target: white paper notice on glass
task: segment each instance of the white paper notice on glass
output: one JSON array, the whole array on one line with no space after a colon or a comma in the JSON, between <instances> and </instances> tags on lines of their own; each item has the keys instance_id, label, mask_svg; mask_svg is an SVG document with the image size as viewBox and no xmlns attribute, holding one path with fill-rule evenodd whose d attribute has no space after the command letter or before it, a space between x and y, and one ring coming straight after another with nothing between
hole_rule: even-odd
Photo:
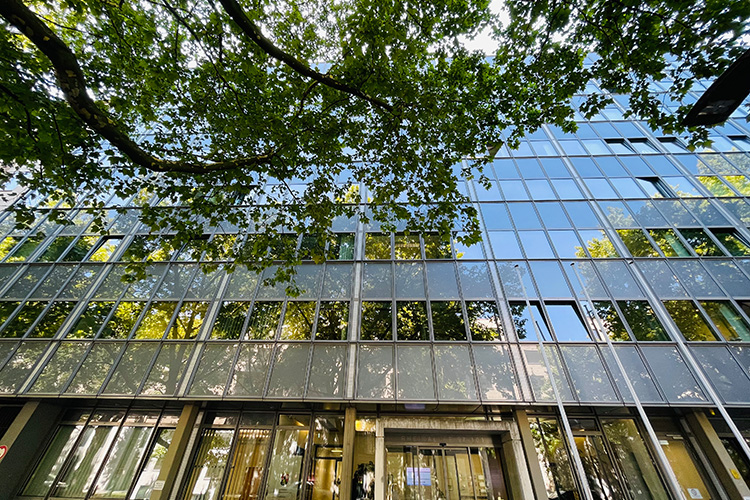
<instances>
[{"instance_id":1,"label":"white paper notice on glass","mask_svg":"<svg viewBox=\"0 0 750 500\"><path fill-rule=\"evenodd\" d=\"M699 489L695 488L687 488L688 493L691 499L695 499L699 500L704 498L701 493Z\"/></svg>"}]
</instances>

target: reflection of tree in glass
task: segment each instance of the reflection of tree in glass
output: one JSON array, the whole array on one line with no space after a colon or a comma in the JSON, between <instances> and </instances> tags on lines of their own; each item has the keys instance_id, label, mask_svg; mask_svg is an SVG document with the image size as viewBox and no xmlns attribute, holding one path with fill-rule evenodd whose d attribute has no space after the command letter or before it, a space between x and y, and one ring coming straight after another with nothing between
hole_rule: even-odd
<instances>
[{"instance_id":1,"label":"reflection of tree in glass","mask_svg":"<svg viewBox=\"0 0 750 500\"><path fill-rule=\"evenodd\" d=\"M711 341L718 340L707 324L704 318L693 302L688 300L674 300L672 301L664 301L664 305L685 338L690 341Z\"/></svg>"},{"instance_id":2,"label":"reflection of tree in glass","mask_svg":"<svg viewBox=\"0 0 750 500\"><path fill-rule=\"evenodd\" d=\"M726 340L733 341L750 341L750 326L739 314L729 301L701 301L700 304L704 309L714 324L719 330Z\"/></svg>"},{"instance_id":3,"label":"reflection of tree in glass","mask_svg":"<svg viewBox=\"0 0 750 500\"><path fill-rule=\"evenodd\" d=\"M418 235L413 235L397 234L395 237L394 253L396 259L407 260L421 259L420 241Z\"/></svg>"},{"instance_id":4,"label":"reflection of tree in glass","mask_svg":"<svg viewBox=\"0 0 750 500\"><path fill-rule=\"evenodd\" d=\"M426 303L422 301L417 301L405 302L399 301L397 304L396 318L397 324L397 340L429 340L429 336Z\"/></svg>"},{"instance_id":5,"label":"reflection of tree in glass","mask_svg":"<svg viewBox=\"0 0 750 500\"><path fill-rule=\"evenodd\" d=\"M435 334L435 340L466 340L465 325L460 301L431 301L431 306L434 336Z\"/></svg>"},{"instance_id":6,"label":"reflection of tree in glass","mask_svg":"<svg viewBox=\"0 0 750 500\"><path fill-rule=\"evenodd\" d=\"M275 338L276 332L280 319L282 302L268 302L256 301L251 314L247 334L247 339L262 340L266 340Z\"/></svg>"},{"instance_id":7,"label":"reflection of tree in glass","mask_svg":"<svg viewBox=\"0 0 750 500\"><path fill-rule=\"evenodd\" d=\"M592 258L600 258L619 257L619 255L611 242L602 231L597 231L598 236L585 241L586 247ZM587 256L585 250L581 247L576 247L575 253L576 257L586 258Z\"/></svg>"},{"instance_id":8,"label":"reflection of tree in glass","mask_svg":"<svg viewBox=\"0 0 750 500\"><path fill-rule=\"evenodd\" d=\"M23 307L16 315L6 326L2 333L2 337L19 337L23 336L31 325L42 312L49 302L37 301L33 301L31 302L27 302Z\"/></svg>"},{"instance_id":9,"label":"reflection of tree in glass","mask_svg":"<svg viewBox=\"0 0 750 500\"><path fill-rule=\"evenodd\" d=\"M311 339L315 313L316 302L312 301L306 301L302 302L294 301L288 301L281 330L281 338L287 340L307 340Z\"/></svg>"},{"instance_id":10,"label":"reflection of tree in glass","mask_svg":"<svg viewBox=\"0 0 750 500\"><path fill-rule=\"evenodd\" d=\"M386 234L371 233L367 233L365 243L365 259L391 259L390 244L390 235Z\"/></svg>"},{"instance_id":11,"label":"reflection of tree in glass","mask_svg":"<svg viewBox=\"0 0 750 500\"><path fill-rule=\"evenodd\" d=\"M425 250L425 255L426 259L442 259L451 258L450 237L437 234L428 233L423 235Z\"/></svg>"},{"instance_id":12,"label":"reflection of tree in glass","mask_svg":"<svg viewBox=\"0 0 750 500\"><path fill-rule=\"evenodd\" d=\"M27 260L29 256L33 253L41 242L46 238L46 234L37 234L28 237L24 242L17 246L10 257L5 262L22 262ZM15 242L12 240L20 241L21 238L15 238L9 237L3 242L3 246L8 245L6 251L15 246Z\"/></svg>"},{"instance_id":13,"label":"reflection of tree in glass","mask_svg":"<svg viewBox=\"0 0 750 500\"><path fill-rule=\"evenodd\" d=\"M495 301L466 301L466 308L469 320L469 327L473 340L486 341L501 340L503 332L500 322L500 318Z\"/></svg>"},{"instance_id":14,"label":"reflection of tree in glass","mask_svg":"<svg viewBox=\"0 0 750 500\"><path fill-rule=\"evenodd\" d=\"M523 340L528 337L526 327L526 325L530 318L525 317L526 304L522 303L511 303L509 306L513 321L516 334L519 340Z\"/></svg>"},{"instance_id":15,"label":"reflection of tree in glass","mask_svg":"<svg viewBox=\"0 0 750 500\"><path fill-rule=\"evenodd\" d=\"M230 450L234 432L233 430L204 429L198 449L185 492L184 500L188 500L192 498L200 498L204 500L216 500L219 494L222 481Z\"/></svg>"},{"instance_id":16,"label":"reflection of tree in glass","mask_svg":"<svg viewBox=\"0 0 750 500\"><path fill-rule=\"evenodd\" d=\"M329 258L336 260L352 260L354 257L354 234L336 234L329 243Z\"/></svg>"},{"instance_id":17,"label":"reflection of tree in glass","mask_svg":"<svg viewBox=\"0 0 750 500\"><path fill-rule=\"evenodd\" d=\"M729 252L733 256L745 256L750 255L750 248L739 233L733 229L712 229L711 231Z\"/></svg>"},{"instance_id":18,"label":"reflection of tree in glass","mask_svg":"<svg viewBox=\"0 0 750 500\"><path fill-rule=\"evenodd\" d=\"M530 421L531 433L544 477L545 486L550 498L574 498L577 493L570 466L568 454L556 419L541 418Z\"/></svg>"},{"instance_id":19,"label":"reflection of tree in glass","mask_svg":"<svg viewBox=\"0 0 750 500\"><path fill-rule=\"evenodd\" d=\"M251 304L249 301L224 301L221 306L211 331L211 339L239 339L243 325Z\"/></svg>"},{"instance_id":20,"label":"reflection of tree in glass","mask_svg":"<svg viewBox=\"0 0 750 500\"><path fill-rule=\"evenodd\" d=\"M194 339L199 333L206 316L207 311L209 306L209 302L189 302L185 301L181 306L175 318L175 320L169 333L168 338L173 339Z\"/></svg>"},{"instance_id":21,"label":"reflection of tree in glass","mask_svg":"<svg viewBox=\"0 0 750 500\"><path fill-rule=\"evenodd\" d=\"M66 338L93 338L105 321L109 313L114 305L113 301L100 302L92 301L87 306L84 312L67 334Z\"/></svg>"},{"instance_id":22,"label":"reflection of tree in glass","mask_svg":"<svg viewBox=\"0 0 750 500\"><path fill-rule=\"evenodd\" d=\"M723 252L718 247L702 229L681 229L680 231L688 243L695 251L699 256L724 256Z\"/></svg>"},{"instance_id":23,"label":"reflection of tree in glass","mask_svg":"<svg viewBox=\"0 0 750 500\"><path fill-rule=\"evenodd\" d=\"M265 384L270 356L273 346L261 344L246 344L241 346L228 391L228 395L262 396Z\"/></svg>"},{"instance_id":24,"label":"reflection of tree in glass","mask_svg":"<svg viewBox=\"0 0 750 500\"><path fill-rule=\"evenodd\" d=\"M348 327L349 303L341 301L329 302L323 301L320 305L319 316L317 325L315 338L318 340L346 340Z\"/></svg>"},{"instance_id":25,"label":"reflection of tree in glass","mask_svg":"<svg viewBox=\"0 0 750 500\"><path fill-rule=\"evenodd\" d=\"M392 325L391 302L362 302L362 319L360 337L361 340L392 340Z\"/></svg>"},{"instance_id":26,"label":"reflection of tree in glass","mask_svg":"<svg viewBox=\"0 0 750 500\"><path fill-rule=\"evenodd\" d=\"M144 302L123 301L119 303L113 315L101 332L100 338L127 338L136 322L145 305Z\"/></svg>"},{"instance_id":27,"label":"reflection of tree in glass","mask_svg":"<svg viewBox=\"0 0 750 500\"><path fill-rule=\"evenodd\" d=\"M166 302L156 301L151 303L140 324L134 334L134 338L139 339L159 339L163 337L177 305L177 302Z\"/></svg>"},{"instance_id":28,"label":"reflection of tree in glass","mask_svg":"<svg viewBox=\"0 0 750 500\"><path fill-rule=\"evenodd\" d=\"M652 308L646 301L632 300L626 300L624 301L616 301L618 305L637 340L644 341L665 341L670 340L667 334L662 326L659 322Z\"/></svg>"},{"instance_id":29,"label":"reflection of tree in glass","mask_svg":"<svg viewBox=\"0 0 750 500\"><path fill-rule=\"evenodd\" d=\"M623 341L629 341L630 337L622 320L612 302L608 301L594 301L595 313L601 321L605 330L604 334L608 335L612 340ZM597 331L599 330L599 322L593 321ZM588 309L588 304L584 304L585 309Z\"/></svg>"},{"instance_id":30,"label":"reflection of tree in glass","mask_svg":"<svg viewBox=\"0 0 750 500\"><path fill-rule=\"evenodd\" d=\"M638 257L658 257L659 255L650 243L641 229L620 229L616 231L625 245L633 256Z\"/></svg>"},{"instance_id":31,"label":"reflection of tree in glass","mask_svg":"<svg viewBox=\"0 0 750 500\"><path fill-rule=\"evenodd\" d=\"M40 262L55 262L65 251L75 238L74 236L58 236L50 243L44 251L36 260ZM83 255L78 258L64 259L67 260L82 260ZM70 253L74 253L72 249Z\"/></svg>"}]
</instances>

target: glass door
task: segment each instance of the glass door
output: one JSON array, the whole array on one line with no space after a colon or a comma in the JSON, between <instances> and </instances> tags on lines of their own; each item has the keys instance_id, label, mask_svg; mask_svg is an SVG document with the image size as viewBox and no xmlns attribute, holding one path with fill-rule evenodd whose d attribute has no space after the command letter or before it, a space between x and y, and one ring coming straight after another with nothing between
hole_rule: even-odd
<instances>
[{"instance_id":1,"label":"glass door","mask_svg":"<svg viewBox=\"0 0 750 500\"><path fill-rule=\"evenodd\" d=\"M265 500L294 500L298 499L303 487L303 472L305 453L309 432L308 427L302 428L277 428L274 440L271 459L268 471L265 494Z\"/></svg>"},{"instance_id":2,"label":"glass door","mask_svg":"<svg viewBox=\"0 0 750 500\"><path fill-rule=\"evenodd\" d=\"M387 452L388 481L386 494L388 500L504 500L506 496L499 459L494 448L467 447L389 446ZM494 472L490 470L491 466L499 469Z\"/></svg>"}]
</instances>

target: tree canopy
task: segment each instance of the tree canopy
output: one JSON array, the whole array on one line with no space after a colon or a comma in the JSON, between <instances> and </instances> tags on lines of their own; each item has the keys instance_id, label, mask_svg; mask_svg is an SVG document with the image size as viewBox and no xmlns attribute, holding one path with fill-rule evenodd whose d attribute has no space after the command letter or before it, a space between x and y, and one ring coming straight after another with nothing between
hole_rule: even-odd
<instances>
[{"instance_id":1,"label":"tree canopy","mask_svg":"<svg viewBox=\"0 0 750 500\"><path fill-rule=\"evenodd\" d=\"M567 131L575 130L575 110L590 117L611 102L614 94L629 94L629 113L668 133L689 133L694 140L705 139L705 132L679 128L688 105L671 114L662 103L681 102L695 79L719 75L742 50L740 44L747 31L750 3L744 1L698 0L508 0L503 17L491 12L487 0L353 0L257 1L242 0L2 0L0 8L0 159L6 179L12 176L23 186L70 201L84 193L96 224L103 217L106 192L163 200L142 211L141 220L154 230L172 228L176 242L193 241L214 258L227 258L265 268L274 259L292 263L298 258L282 232L330 235L331 222L338 216L374 218L388 228L401 219L409 230L448 232L459 227L468 243L480 238L475 212L457 187L462 158L479 158L464 174L481 176L481 166L502 143L512 146L543 123L555 124ZM231 224L252 235L211 246L200 239L204 226ZM493 54L468 49L464 41L489 30L497 43ZM579 97L590 80L596 80L608 92ZM668 91L655 92L648 82L667 78L673 83ZM18 221L31 220L31 213L18 206ZM317 260L325 257L322 245L310 250ZM589 53L599 54L593 64L585 64ZM358 212L361 200L372 208Z\"/></svg>"}]
</instances>

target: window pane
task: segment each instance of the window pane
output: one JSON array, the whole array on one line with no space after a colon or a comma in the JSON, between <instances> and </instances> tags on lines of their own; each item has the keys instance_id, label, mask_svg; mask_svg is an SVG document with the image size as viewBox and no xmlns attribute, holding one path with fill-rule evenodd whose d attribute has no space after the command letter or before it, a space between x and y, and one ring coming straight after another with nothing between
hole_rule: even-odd
<instances>
[{"instance_id":1,"label":"window pane","mask_svg":"<svg viewBox=\"0 0 750 500\"><path fill-rule=\"evenodd\" d=\"M391 258L390 245L390 235L379 234L375 233L367 233L365 240L365 258L369 260L378 259L384 260Z\"/></svg>"},{"instance_id":2,"label":"window pane","mask_svg":"<svg viewBox=\"0 0 750 500\"><path fill-rule=\"evenodd\" d=\"M435 396L432 369L431 351L429 346L397 346L397 360L398 364L397 383L398 389L397 398L404 400L434 400Z\"/></svg>"},{"instance_id":3,"label":"window pane","mask_svg":"<svg viewBox=\"0 0 750 500\"><path fill-rule=\"evenodd\" d=\"M218 313L210 334L210 339L238 339L240 338L246 317L250 308L251 302L247 301L223 301Z\"/></svg>"},{"instance_id":4,"label":"window pane","mask_svg":"<svg viewBox=\"0 0 750 500\"><path fill-rule=\"evenodd\" d=\"M127 346L126 351L118 364L112 377L103 392L110 394L120 394L131 395L136 394L156 352L159 347L159 343L132 343Z\"/></svg>"},{"instance_id":5,"label":"window pane","mask_svg":"<svg viewBox=\"0 0 750 500\"><path fill-rule=\"evenodd\" d=\"M336 260L350 260L354 259L354 234L336 234L330 244L330 250Z\"/></svg>"},{"instance_id":6,"label":"window pane","mask_svg":"<svg viewBox=\"0 0 750 500\"><path fill-rule=\"evenodd\" d=\"M618 345L615 348L628 378L636 392L640 400L645 403L663 403L663 398L659 393L655 385L652 377L647 370L643 360L635 347L626 345ZM633 399L613 356L609 349L603 349L602 353L618 388L625 402L633 402Z\"/></svg>"},{"instance_id":7,"label":"window pane","mask_svg":"<svg viewBox=\"0 0 750 500\"><path fill-rule=\"evenodd\" d=\"M160 339L165 335L167 328L177 306L177 302L152 302L149 307L134 334L132 338L139 339Z\"/></svg>"},{"instance_id":8,"label":"window pane","mask_svg":"<svg viewBox=\"0 0 750 500\"><path fill-rule=\"evenodd\" d=\"M357 381L357 397L363 399L392 399L394 396L394 382L393 349L391 346L375 346L361 345L359 349Z\"/></svg>"},{"instance_id":9,"label":"window pane","mask_svg":"<svg viewBox=\"0 0 750 500\"><path fill-rule=\"evenodd\" d=\"M100 339L113 338L124 339L128 338L133 327L136 323L142 311L145 306L145 302L123 302L118 303L112 316L102 330L99 337Z\"/></svg>"},{"instance_id":10,"label":"window pane","mask_svg":"<svg viewBox=\"0 0 750 500\"><path fill-rule=\"evenodd\" d=\"M397 234L395 237L395 243L394 247L395 257L398 260L413 260L421 258L419 235L409 235Z\"/></svg>"},{"instance_id":11,"label":"window pane","mask_svg":"<svg viewBox=\"0 0 750 500\"><path fill-rule=\"evenodd\" d=\"M31 342L24 342L0 371L0 392L5 393L13 393L19 389L21 385L26 379L47 347L47 343Z\"/></svg>"},{"instance_id":12,"label":"window pane","mask_svg":"<svg viewBox=\"0 0 750 500\"><path fill-rule=\"evenodd\" d=\"M545 485L549 498L574 498L579 497L570 466L570 461L563 436L557 418L531 419L531 432L541 468Z\"/></svg>"},{"instance_id":13,"label":"window pane","mask_svg":"<svg viewBox=\"0 0 750 500\"><path fill-rule=\"evenodd\" d=\"M72 394L86 394L88 395L97 394L102 385L123 345L119 343L96 343L91 350L67 389L65 393Z\"/></svg>"},{"instance_id":14,"label":"window pane","mask_svg":"<svg viewBox=\"0 0 750 500\"><path fill-rule=\"evenodd\" d=\"M345 345L317 344L313 346L313 355L306 397L314 397L339 398L343 396L344 385L346 376L347 348Z\"/></svg>"},{"instance_id":15,"label":"window pane","mask_svg":"<svg viewBox=\"0 0 750 500\"><path fill-rule=\"evenodd\" d=\"M668 402L703 402L707 401L706 397L676 348L667 346L643 346L642 351L654 375L655 379L665 395Z\"/></svg>"},{"instance_id":16,"label":"window pane","mask_svg":"<svg viewBox=\"0 0 750 500\"><path fill-rule=\"evenodd\" d=\"M184 343L164 343L150 372L143 386L141 394L148 395L164 395L168 396L175 395L193 348L192 344Z\"/></svg>"},{"instance_id":17,"label":"window pane","mask_svg":"<svg viewBox=\"0 0 750 500\"><path fill-rule=\"evenodd\" d=\"M477 395L473 375L472 363L469 357L468 346L464 345L435 345L434 349L435 355L435 369L437 380L438 400L477 400Z\"/></svg>"},{"instance_id":18,"label":"window pane","mask_svg":"<svg viewBox=\"0 0 750 500\"><path fill-rule=\"evenodd\" d=\"M189 395L212 396L222 396L224 392L237 349L237 344L214 344L206 344L189 390Z\"/></svg>"},{"instance_id":19,"label":"window pane","mask_svg":"<svg viewBox=\"0 0 750 500\"><path fill-rule=\"evenodd\" d=\"M13 319L5 323L2 333L2 337L11 338L15 338L22 337L37 318L44 310L48 303L46 302L27 302L16 315Z\"/></svg>"},{"instance_id":20,"label":"window pane","mask_svg":"<svg viewBox=\"0 0 750 500\"><path fill-rule=\"evenodd\" d=\"M444 237L437 234L424 234L423 237L425 249L425 255L426 259L450 259L451 257L450 237ZM507 220L507 213L505 216Z\"/></svg>"},{"instance_id":21,"label":"window pane","mask_svg":"<svg viewBox=\"0 0 750 500\"><path fill-rule=\"evenodd\" d=\"M490 282L489 271L485 263L481 262L479 263L459 263L458 268L462 292L466 299L487 299L494 300L495 296Z\"/></svg>"},{"instance_id":22,"label":"window pane","mask_svg":"<svg viewBox=\"0 0 750 500\"><path fill-rule=\"evenodd\" d=\"M509 355L507 346L502 345L472 345L479 384L481 400L486 401L519 400L519 393L514 370Z\"/></svg>"},{"instance_id":23,"label":"window pane","mask_svg":"<svg viewBox=\"0 0 750 500\"><path fill-rule=\"evenodd\" d=\"M193 339L197 337L200 332L210 304L209 302L183 302L177 313L173 324L167 336L168 339Z\"/></svg>"},{"instance_id":24,"label":"window pane","mask_svg":"<svg viewBox=\"0 0 750 500\"><path fill-rule=\"evenodd\" d=\"M315 340L346 340L347 338L349 315L349 302L324 302L320 303L319 315L316 329Z\"/></svg>"},{"instance_id":25,"label":"window pane","mask_svg":"<svg viewBox=\"0 0 750 500\"><path fill-rule=\"evenodd\" d=\"M573 304L563 304L545 303L548 316L556 335L558 341L587 341L591 340L578 311Z\"/></svg>"},{"instance_id":26,"label":"window pane","mask_svg":"<svg viewBox=\"0 0 750 500\"><path fill-rule=\"evenodd\" d=\"M407 302L398 301L397 304L396 314L397 330L397 340L429 340L429 333L427 317L426 303L421 301Z\"/></svg>"},{"instance_id":27,"label":"window pane","mask_svg":"<svg viewBox=\"0 0 750 500\"><path fill-rule=\"evenodd\" d=\"M350 264L334 264L328 263L326 266L325 277L321 297L324 298L345 300L351 297L352 278L353 266Z\"/></svg>"},{"instance_id":28,"label":"window pane","mask_svg":"<svg viewBox=\"0 0 750 500\"><path fill-rule=\"evenodd\" d=\"M315 316L315 312L316 302L307 302L288 301L281 329L281 340L310 340L312 336L312 332Z\"/></svg>"},{"instance_id":29,"label":"window pane","mask_svg":"<svg viewBox=\"0 0 750 500\"><path fill-rule=\"evenodd\" d=\"M626 329L622 319L616 309L613 303L608 301L594 301L595 312L588 311L589 307L588 303L583 305L589 315L593 317L593 313L598 317L605 330L604 334L609 336L612 340L623 341L629 341L630 337ZM597 330L601 327L599 321L593 321L596 326Z\"/></svg>"},{"instance_id":30,"label":"window pane","mask_svg":"<svg viewBox=\"0 0 750 500\"><path fill-rule=\"evenodd\" d=\"M268 389L268 397L294 397L298 398L304 396L304 384L299 382L305 380L307 369L310 345L308 344L278 344L276 352L276 358L273 367Z\"/></svg>"},{"instance_id":31,"label":"window pane","mask_svg":"<svg viewBox=\"0 0 750 500\"><path fill-rule=\"evenodd\" d=\"M453 263L427 263L428 289L429 294L432 299L459 299L455 268Z\"/></svg>"},{"instance_id":32,"label":"window pane","mask_svg":"<svg viewBox=\"0 0 750 500\"><path fill-rule=\"evenodd\" d=\"M466 308L469 319L469 330L474 341L494 341L503 339L503 333L500 316L495 301L466 301Z\"/></svg>"},{"instance_id":33,"label":"window pane","mask_svg":"<svg viewBox=\"0 0 750 500\"><path fill-rule=\"evenodd\" d=\"M260 302L256 301L253 307L248 326L246 338L252 340L267 340L275 338L280 319L282 302Z\"/></svg>"},{"instance_id":34,"label":"window pane","mask_svg":"<svg viewBox=\"0 0 750 500\"><path fill-rule=\"evenodd\" d=\"M412 298L417 299L425 299L425 290L423 266L421 263L414 263L412 264L396 264L395 269L395 285L396 297L408 299Z\"/></svg>"},{"instance_id":35,"label":"window pane","mask_svg":"<svg viewBox=\"0 0 750 500\"><path fill-rule=\"evenodd\" d=\"M433 329L435 340L466 340L464 320L460 301L432 301L431 304Z\"/></svg>"},{"instance_id":36,"label":"window pane","mask_svg":"<svg viewBox=\"0 0 750 500\"><path fill-rule=\"evenodd\" d=\"M723 256L724 254L703 230L699 229L680 229L681 234L692 247L697 254L701 256Z\"/></svg>"},{"instance_id":37,"label":"window pane","mask_svg":"<svg viewBox=\"0 0 750 500\"><path fill-rule=\"evenodd\" d=\"M270 431L263 429L239 429L236 436L237 443L222 499L231 499L253 500L257 499L258 492L265 467L265 460L270 440Z\"/></svg>"},{"instance_id":38,"label":"window pane","mask_svg":"<svg viewBox=\"0 0 750 500\"><path fill-rule=\"evenodd\" d=\"M110 498L121 499L125 497L136 474L142 457L145 453L152 431L149 427L123 427L115 440L111 451L97 481L95 491L92 497L97 498Z\"/></svg>"},{"instance_id":39,"label":"window pane","mask_svg":"<svg viewBox=\"0 0 750 500\"><path fill-rule=\"evenodd\" d=\"M35 338L50 338L54 336L75 306L77 302L64 302L56 301L49 307L44 315L29 333L28 337Z\"/></svg>"},{"instance_id":40,"label":"window pane","mask_svg":"<svg viewBox=\"0 0 750 500\"><path fill-rule=\"evenodd\" d=\"M362 288L362 297L365 299L377 299L382 298L384 299L392 297L392 272L390 264L365 263L364 268L364 272Z\"/></svg>"},{"instance_id":41,"label":"window pane","mask_svg":"<svg viewBox=\"0 0 750 500\"><path fill-rule=\"evenodd\" d=\"M706 312L713 323L717 327L724 338L729 341L750 341L750 327L744 319L739 314L730 302L726 301L702 301L700 304Z\"/></svg>"},{"instance_id":42,"label":"window pane","mask_svg":"<svg viewBox=\"0 0 750 500\"><path fill-rule=\"evenodd\" d=\"M616 301L625 318L638 341L666 341L670 340L666 332L658 320L651 306L645 301Z\"/></svg>"},{"instance_id":43,"label":"window pane","mask_svg":"<svg viewBox=\"0 0 750 500\"><path fill-rule=\"evenodd\" d=\"M664 301L665 306L677 326L687 341L714 341L718 339L706 322L703 316L692 301Z\"/></svg>"},{"instance_id":44,"label":"window pane","mask_svg":"<svg viewBox=\"0 0 750 500\"><path fill-rule=\"evenodd\" d=\"M745 242L743 237L733 229L711 229L711 231L729 252L732 256L745 256L750 255L750 246Z\"/></svg>"},{"instance_id":45,"label":"window pane","mask_svg":"<svg viewBox=\"0 0 750 500\"><path fill-rule=\"evenodd\" d=\"M74 445L77 438L83 427L84 426L75 426L65 425L59 427L53 439L31 477L23 492L24 496L37 496L42 497L46 495L54 480L63 465Z\"/></svg>"},{"instance_id":46,"label":"window pane","mask_svg":"<svg viewBox=\"0 0 750 500\"><path fill-rule=\"evenodd\" d=\"M265 388L266 379L273 345L267 344L245 344L240 346L240 351L237 360L227 394L230 395L254 397L261 397Z\"/></svg>"},{"instance_id":47,"label":"window pane","mask_svg":"<svg viewBox=\"0 0 750 500\"><path fill-rule=\"evenodd\" d=\"M560 346L560 350L565 361L579 400L583 402L612 402L618 400L595 346Z\"/></svg>"},{"instance_id":48,"label":"window pane","mask_svg":"<svg viewBox=\"0 0 750 500\"><path fill-rule=\"evenodd\" d=\"M392 340L392 325L391 302L362 302L362 317L360 337L361 340Z\"/></svg>"},{"instance_id":49,"label":"window pane","mask_svg":"<svg viewBox=\"0 0 750 500\"><path fill-rule=\"evenodd\" d=\"M34 393L43 393L58 394L63 390L65 385L71 376L83 357L90 344L79 342L62 342L54 355L48 362L30 390L27 392Z\"/></svg>"},{"instance_id":50,"label":"window pane","mask_svg":"<svg viewBox=\"0 0 750 500\"><path fill-rule=\"evenodd\" d=\"M253 297L258 280L258 276L253 272L249 271L246 267L238 266L231 275L231 278L225 294L225 299L234 300L249 300Z\"/></svg>"},{"instance_id":51,"label":"window pane","mask_svg":"<svg viewBox=\"0 0 750 500\"><path fill-rule=\"evenodd\" d=\"M536 340L538 333L542 335L542 340L552 340L552 338L543 315L538 304L532 303L532 314L530 314L528 304L524 302L510 302L510 310L518 340Z\"/></svg>"},{"instance_id":52,"label":"window pane","mask_svg":"<svg viewBox=\"0 0 750 500\"><path fill-rule=\"evenodd\" d=\"M617 230L618 234L630 252L635 257L658 257L659 255L651 245L643 231L639 229L634 229L630 230Z\"/></svg>"},{"instance_id":53,"label":"window pane","mask_svg":"<svg viewBox=\"0 0 750 500\"><path fill-rule=\"evenodd\" d=\"M715 388L726 404L747 404L750 400L750 381L747 375L730 354L725 346L691 346L691 350Z\"/></svg>"},{"instance_id":54,"label":"window pane","mask_svg":"<svg viewBox=\"0 0 750 500\"><path fill-rule=\"evenodd\" d=\"M92 301L87 306L83 313L74 325L69 331L66 336L68 338L93 338L104 323L114 305L113 301L101 302Z\"/></svg>"}]
</instances>

